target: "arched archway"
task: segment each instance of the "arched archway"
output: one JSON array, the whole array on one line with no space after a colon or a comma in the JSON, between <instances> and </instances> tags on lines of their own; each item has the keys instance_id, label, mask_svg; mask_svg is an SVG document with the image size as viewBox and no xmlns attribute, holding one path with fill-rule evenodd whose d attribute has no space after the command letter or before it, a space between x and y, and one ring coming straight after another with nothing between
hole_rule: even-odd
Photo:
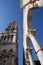
<instances>
[{"instance_id":1,"label":"arched archway","mask_svg":"<svg viewBox=\"0 0 43 65\"><path fill-rule=\"evenodd\" d=\"M30 30L31 29L32 31L32 28L29 27L33 27L29 24L32 24L32 14L33 10L36 10L34 9L30 9L29 13L28 14L27 21L29 32ZM39 8L38 7L38 9L39 9ZM35 43L35 42L34 41L34 43ZM34 45L33 44L33 46L34 46Z\"/></svg>"},{"instance_id":2,"label":"arched archway","mask_svg":"<svg viewBox=\"0 0 43 65\"><path fill-rule=\"evenodd\" d=\"M28 40L27 40L28 39L27 36L30 36L31 41L34 43L34 41L36 41L36 45L37 47L35 47L35 44L32 45L35 47L35 49L37 51L38 48L38 51L41 50L38 47L40 47L40 46L38 46L37 40L35 39L35 37L33 36L33 34L29 34L29 32L32 33L32 32L34 33L34 30L32 30L32 12L34 10L34 8L36 8L36 7L42 7L43 6L43 3L42 3L43 1L42 0L39 0L39 1L36 0L35 2L33 3L33 1L31 0L31 2L26 0L26 1L22 1L21 5L22 5L22 8L23 8L23 44L24 46L23 47L24 47L24 53L25 53L25 61L27 58L26 58L26 49L27 49L27 44L29 43L27 42ZM42 57L40 56L43 55L40 53L41 55L39 56L41 60ZM32 61L33 64L32 56L31 56L31 60L30 61ZM33 38L31 38L31 35L32 35ZM29 49L28 50L29 51ZM43 63L42 64L43 65ZM42 3L42 4L41 3ZM42 61L41 61L42 62ZM31 63L31 62L30 63ZM31 65L32 65L32 64ZM34 65L34 64L33 65Z\"/></svg>"}]
</instances>

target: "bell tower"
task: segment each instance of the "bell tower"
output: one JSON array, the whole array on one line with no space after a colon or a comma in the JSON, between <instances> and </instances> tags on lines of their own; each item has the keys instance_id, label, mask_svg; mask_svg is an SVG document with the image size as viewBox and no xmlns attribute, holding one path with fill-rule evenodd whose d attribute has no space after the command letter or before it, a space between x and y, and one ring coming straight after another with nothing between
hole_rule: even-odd
<instances>
[{"instance_id":1,"label":"bell tower","mask_svg":"<svg viewBox=\"0 0 43 65\"><path fill-rule=\"evenodd\" d=\"M43 51L41 50L39 53L38 50L43 49L40 46L38 42L36 42L37 44L34 43L34 44L33 44L33 41L35 42L36 39L34 38L35 40L33 40L33 37L31 36L34 35L36 31L35 29L34 30L32 29L32 13L34 9L40 8L39 7L43 7L43 1L42 0L20 0L20 5L23 10L23 48L24 48L24 55L25 55L25 65L35 65L31 52L32 53L32 49L30 48L30 39L32 41L32 43L35 49L35 50L37 53L39 60L40 61L41 65L43 65L43 59L42 58L43 57L43 54L42 53L43 53ZM35 45L38 47L36 48ZM31 34L33 34L31 35ZM42 56L41 56L42 55Z\"/></svg>"},{"instance_id":2,"label":"bell tower","mask_svg":"<svg viewBox=\"0 0 43 65\"><path fill-rule=\"evenodd\" d=\"M15 20L14 22L10 23L5 30L4 33L1 33L0 38L0 65L18 65L18 26Z\"/></svg>"}]
</instances>

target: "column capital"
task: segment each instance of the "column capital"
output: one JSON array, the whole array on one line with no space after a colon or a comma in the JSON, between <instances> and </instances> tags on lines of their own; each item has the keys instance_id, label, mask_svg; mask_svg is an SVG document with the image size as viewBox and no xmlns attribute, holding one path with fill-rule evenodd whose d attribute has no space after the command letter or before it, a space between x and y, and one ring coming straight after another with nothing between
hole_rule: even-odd
<instances>
[{"instance_id":1,"label":"column capital","mask_svg":"<svg viewBox=\"0 0 43 65\"><path fill-rule=\"evenodd\" d=\"M29 32L27 33L30 33L35 34L36 30L37 29L31 29L27 31Z\"/></svg>"},{"instance_id":2,"label":"column capital","mask_svg":"<svg viewBox=\"0 0 43 65\"><path fill-rule=\"evenodd\" d=\"M36 30L37 29L32 30L31 28L30 30L28 30L27 38L29 35L29 38L33 36L34 34L35 36Z\"/></svg>"},{"instance_id":3,"label":"column capital","mask_svg":"<svg viewBox=\"0 0 43 65\"><path fill-rule=\"evenodd\" d=\"M32 54L32 49L33 48L29 47L25 50L30 54Z\"/></svg>"}]
</instances>

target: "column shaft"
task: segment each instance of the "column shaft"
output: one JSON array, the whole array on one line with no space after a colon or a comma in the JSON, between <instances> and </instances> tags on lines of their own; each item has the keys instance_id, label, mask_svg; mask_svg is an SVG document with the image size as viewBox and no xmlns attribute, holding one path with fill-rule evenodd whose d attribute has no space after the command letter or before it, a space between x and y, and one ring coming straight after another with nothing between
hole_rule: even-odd
<instances>
[{"instance_id":1,"label":"column shaft","mask_svg":"<svg viewBox=\"0 0 43 65\"><path fill-rule=\"evenodd\" d=\"M36 39L32 33L28 33L30 34L28 35L31 40L36 52L38 56L39 60L41 64L42 65L43 65L43 53L42 48Z\"/></svg>"},{"instance_id":2,"label":"column shaft","mask_svg":"<svg viewBox=\"0 0 43 65\"><path fill-rule=\"evenodd\" d=\"M30 65L35 65L32 55L29 55L29 57Z\"/></svg>"},{"instance_id":3,"label":"column shaft","mask_svg":"<svg viewBox=\"0 0 43 65\"><path fill-rule=\"evenodd\" d=\"M12 57L12 65L16 65L14 59L14 57Z\"/></svg>"},{"instance_id":4,"label":"column shaft","mask_svg":"<svg viewBox=\"0 0 43 65\"><path fill-rule=\"evenodd\" d=\"M35 64L34 60L32 56L32 50L29 46L29 48L27 48L28 54L30 65L35 65Z\"/></svg>"},{"instance_id":5,"label":"column shaft","mask_svg":"<svg viewBox=\"0 0 43 65\"><path fill-rule=\"evenodd\" d=\"M15 43L16 41L16 33L14 33L12 41L13 42Z\"/></svg>"}]
</instances>

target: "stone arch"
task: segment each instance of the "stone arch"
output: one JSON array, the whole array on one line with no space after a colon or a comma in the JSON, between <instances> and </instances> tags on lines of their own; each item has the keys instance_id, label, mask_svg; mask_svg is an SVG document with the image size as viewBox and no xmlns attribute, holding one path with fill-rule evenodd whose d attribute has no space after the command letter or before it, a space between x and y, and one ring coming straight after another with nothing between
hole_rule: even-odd
<instances>
[{"instance_id":1,"label":"stone arch","mask_svg":"<svg viewBox=\"0 0 43 65\"><path fill-rule=\"evenodd\" d=\"M28 9L27 16L27 21L28 33L30 29L30 31L33 30L32 25L32 15L34 10L41 8L43 8L43 7L36 7ZM27 37L28 39L30 38L28 37Z\"/></svg>"},{"instance_id":2,"label":"stone arch","mask_svg":"<svg viewBox=\"0 0 43 65\"><path fill-rule=\"evenodd\" d=\"M28 31L29 33L29 31L33 31L32 28L33 27L29 24L32 24L32 16L33 10L37 9L35 8L31 8L28 12L27 19ZM40 63L43 63L40 61L39 59ZM43 7L38 7L41 8ZM28 22L29 22L29 23L28 24ZM34 46L34 45L33 44L33 46ZM35 49L35 51L36 51L36 50ZM37 55L38 57L38 54Z\"/></svg>"},{"instance_id":3,"label":"stone arch","mask_svg":"<svg viewBox=\"0 0 43 65\"><path fill-rule=\"evenodd\" d=\"M28 30L31 29L32 29L32 15L34 10L38 8L36 7L32 8L30 8L27 13L27 22ZM29 22L29 23L28 24L28 22Z\"/></svg>"},{"instance_id":4,"label":"stone arch","mask_svg":"<svg viewBox=\"0 0 43 65\"><path fill-rule=\"evenodd\" d=\"M32 31L32 17L33 11L37 8L36 7L28 9L27 14L27 23L28 33L31 29ZM30 45L30 39L27 35L26 39L27 47L31 46Z\"/></svg>"}]
</instances>

